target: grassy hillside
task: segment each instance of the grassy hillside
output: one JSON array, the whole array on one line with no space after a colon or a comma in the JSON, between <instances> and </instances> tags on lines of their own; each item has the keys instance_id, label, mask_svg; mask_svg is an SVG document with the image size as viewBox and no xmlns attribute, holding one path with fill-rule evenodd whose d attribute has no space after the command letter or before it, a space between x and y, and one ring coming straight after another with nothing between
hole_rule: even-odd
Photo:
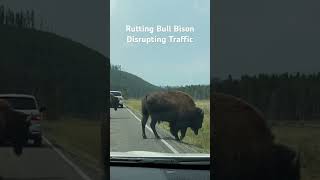
<instances>
[{"instance_id":1,"label":"grassy hillside","mask_svg":"<svg viewBox=\"0 0 320 180\"><path fill-rule=\"evenodd\" d=\"M43 132L45 136L58 145L67 152L72 152L72 155L82 160L85 165L95 169L100 167L101 152L100 133L100 122L98 118L105 110L107 106L106 99L106 90L108 89L109 77L108 67L109 65L108 59L101 54L81 44L51 33L43 32L32 29L27 29L4 25L0 25L0 80L1 84L0 93L21 93L34 94L38 99L41 105L47 106L47 111L42 122Z\"/></svg>"},{"instance_id":2,"label":"grassy hillside","mask_svg":"<svg viewBox=\"0 0 320 180\"><path fill-rule=\"evenodd\" d=\"M133 98L139 98L148 93L149 92L161 90L161 88L154 85L148 82L137 76L127 72L114 69L110 69L110 89L113 90L121 90L124 94L125 98L129 97Z\"/></svg>"},{"instance_id":3,"label":"grassy hillside","mask_svg":"<svg viewBox=\"0 0 320 180\"><path fill-rule=\"evenodd\" d=\"M1 86L0 93L10 93L14 92L23 93L34 93L39 99L41 104L48 107L48 115L53 119L57 119L63 114L94 115L105 110L106 105L105 100L106 94L105 92L108 86L108 59L101 54L78 43L51 33L43 32L31 29L18 28L13 26L0 25L0 78Z\"/></svg>"}]
</instances>

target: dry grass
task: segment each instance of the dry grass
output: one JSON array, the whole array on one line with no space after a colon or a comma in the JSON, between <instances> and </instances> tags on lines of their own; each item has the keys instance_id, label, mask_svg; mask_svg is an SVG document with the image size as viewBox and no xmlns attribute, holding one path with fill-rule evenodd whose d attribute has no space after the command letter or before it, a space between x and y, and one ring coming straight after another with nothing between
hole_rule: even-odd
<instances>
[{"instance_id":1,"label":"dry grass","mask_svg":"<svg viewBox=\"0 0 320 180\"><path fill-rule=\"evenodd\" d=\"M320 180L320 128L311 127L305 126L296 127L292 126L287 126L276 126L272 127L272 130L275 135L277 142L288 145L301 153L302 161L301 160L302 168L301 174L302 176L301 180Z\"/></svg>"},{"instance_id":2,"label":"dry grass","mask_svg":"<svg viewBox=\"0 0 320 180\"><path fill-rule=\"evenodd\" d=\"M79 157L86 162L98 167L101 157L101 152L100 129L100 121L91 121L83 119L65 118L57 121L43 121L42 124L45 136L52 141L60 146L65 150Z\"/></svg>"}]
</instances>

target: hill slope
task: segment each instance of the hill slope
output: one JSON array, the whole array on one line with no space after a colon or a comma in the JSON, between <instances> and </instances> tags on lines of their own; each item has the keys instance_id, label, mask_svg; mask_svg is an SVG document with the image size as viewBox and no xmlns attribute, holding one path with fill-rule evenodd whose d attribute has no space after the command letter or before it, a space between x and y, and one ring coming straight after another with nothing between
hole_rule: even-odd
<instances>
[{"instance_id":1,"label":"hill slope","mask_svg":"<svg viewBox=\"0 0 320 180\"><path fill-rule=\"evenodd\" d=\"M167 90L176 90L185 92L192 96L193 98L198 99L209 99L210 95L210 85L190 85L186 86L168 87L159 87L152 84L137 76L127 72L119 70L120 69L115 68L111 68L110 73L110 89L113 90L121 90L126 98L140 98L146 94L150 92L156 91Z\"/></svg>"},{"instance_id":2,"label":"hill slope","mask_svg":"<svg viewBox=\"0 0 320 180\"><path fill-rule=\"evenodd\" d=\"M63 114L97 115L97 113L104 111L106 106L106 95L105 91L108 87L109 78L108 73L109 66L108 59L99 53L80 44L69 39L64 38L51 33L43 32L31 29L25 29L4 25L0 25L0 80L1 86L0 93L11 93L16 92L21 93L36 94L42 105L48 106L48 112L51 118L57 118Z\"/></svg>"},{"instance_id":3,"label":"hill slope","mask_svg":"<svg viewBox=\"0 0 320 180\"><path fill-rule=\"evenodd\" d=\"M110 89L113 90L121 90L123 93L125 97L134 98L139 98L148 93L149 92L161 90L163 89L148 82L137 76L127 72L114 69L110 69Z\"/></svg>"}]
</instances>

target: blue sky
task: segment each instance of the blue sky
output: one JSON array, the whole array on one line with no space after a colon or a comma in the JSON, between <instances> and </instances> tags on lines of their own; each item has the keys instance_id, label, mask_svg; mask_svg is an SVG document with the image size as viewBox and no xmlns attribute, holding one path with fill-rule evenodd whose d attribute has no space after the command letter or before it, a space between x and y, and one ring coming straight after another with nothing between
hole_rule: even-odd
<instances>
[{"instance_id":1,"label":"blue sky","mask_svg":"<svg viewBox=\"0 0 320 180\"><path fill-rule=\"evenodd\" d=\"M121 65L123 70L134 74L153 84L163 86L167 85L171 86L175 86L197 84L209 84L210 74L210 9L209 0L111 0L111 15L110 54L111 64ZM194 26L195 32L185 34L194 37L194 43L184 44L179 43L162 45L163 44L127 44L126 39L127 35L132 35L125 31L126 25L143 25L148 26L163 25L171 25ZM153 33L153 35L162 36L175 35L174 33L160 34ZM140 37L150 35L149 33L139 33ZM138 36L139 34L131 34Z\"/></svg>"}]
</instances>

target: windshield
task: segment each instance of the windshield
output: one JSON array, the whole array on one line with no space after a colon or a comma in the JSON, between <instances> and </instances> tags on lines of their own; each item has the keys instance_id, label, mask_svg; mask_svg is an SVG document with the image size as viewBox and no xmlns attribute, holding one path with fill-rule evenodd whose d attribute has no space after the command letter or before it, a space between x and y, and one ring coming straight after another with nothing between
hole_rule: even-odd
<instances>
[{"instance_id":1,"label":"windshield","mask_svg":"<svg viewBox=\"0 0 320 180\"><path fill-rule=\"evenodd\" d=\"M33 98L17 97L0 97L0 99L4 99L8 101L13 109L22 110L32 110L37 109L35 100Z\"/></svg>"},{"instance_id":2,"label":"windshield","mask_svg":"<svg viewBox=\"0 0 320 180\"><path fill-rule=\"evenodd\" d=\"M110 147L111 155L119 155L119 152L128 153L127 156L148 157L159 157L166 156L173 157L165 154L174 154L182 158L194 157L205 155L209 161L210 145L210 53L208 50L210 42L209 0L197 1L197 5L203 13L197 13L199 9L191 9L187 7L194 5L194 0L175 1L167 0L154 2L156 1L143 0L136 4L131 0L110 0L115 6L111 13L115 13L110 20L111 28L110 41L111 56L110 89L122 92L126 99L119 102L114 101L110 108ZM179 14L179 16L170 16L170 23L166 22L168 17L163 14L164 7L167 14ZM110 92L117 97L122 94L115 92ZM116 4L125 4L128 9ZM148 16L141 16L141 14L148 14ZM155 20L150 22L150 17Z\"/></svg>"}]
</instances>

